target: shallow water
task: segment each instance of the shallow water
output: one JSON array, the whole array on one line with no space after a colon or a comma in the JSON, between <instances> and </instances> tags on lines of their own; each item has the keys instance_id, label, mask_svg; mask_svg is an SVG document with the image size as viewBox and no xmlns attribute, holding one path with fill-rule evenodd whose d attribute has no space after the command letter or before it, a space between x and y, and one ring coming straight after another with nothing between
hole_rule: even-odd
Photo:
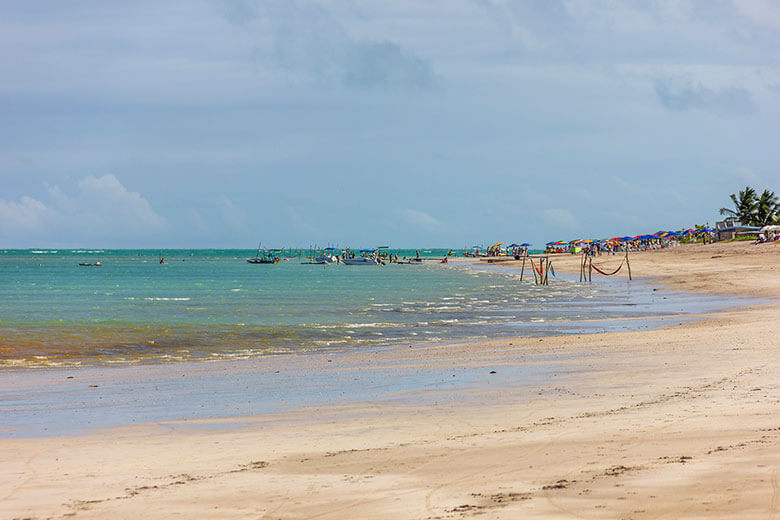
<instances>
[{"instance_id":1,"label":"shallow water","mask_svg":"<svg viewBox=\"0 0 780 520\"><path fill-rule=\"evenodd\" d=\"M646 328L664 317L703 312L725 307L725 302L707 296L658 293L646 284L615 279L586 285L564 277L552 280L548 287L537 286L527 274L522 282L516 270L430 262L418 265L356 266L302 264L299 258L272 265L252 265L244 261L253 251L166 251L166 264L159 264L157 252L117 251L0 252L0 367L17 368L177 362L199 360L226 360L328 349L354 349L394 344L518 335L533 336ZM102 267L81 267L77 263L101 261Z\"/></svg>"}]
</instances>

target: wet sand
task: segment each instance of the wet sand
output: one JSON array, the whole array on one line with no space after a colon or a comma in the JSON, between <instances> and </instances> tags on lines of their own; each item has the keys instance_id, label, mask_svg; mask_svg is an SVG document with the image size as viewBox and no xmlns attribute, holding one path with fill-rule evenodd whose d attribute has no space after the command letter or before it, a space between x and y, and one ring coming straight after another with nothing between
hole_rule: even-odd
<instances>
[{"instance_id":1,"label":"wet sand","mask_svg":"<svg viewBox=\"0 0 780 520\"><path fill-rule=\"evenodd\" d=\"M435 367L440 378L472 376L473 384L448 387L443 383L391 399L362 401L236 418L226 409L225 418L146 423L62 437L0 439L0 518L164 518L179 517L238 518L644 518L773 518L780 507L780 363L777 319L780 303L772 302L716 313L705 319L660 330L546 338L501 340L307 357L296 367L319 377L329 372L361 378L376 370L397 370L400 376ZM743 244L701 245L635 254L630 256L633 275L658 277L660 289L706 291L728 299L740 294L769 299L780 297L780 246ZM564 256L554 258L555 270L578 273L578 257ZM518 367L544 367L542 379L522 380ZM82 379L78 383L99 392L108 383ZM610 269L619 257L598 257L596 263ZM155 406L166 406L164 394Z\"/></svg>"}]
</instances>

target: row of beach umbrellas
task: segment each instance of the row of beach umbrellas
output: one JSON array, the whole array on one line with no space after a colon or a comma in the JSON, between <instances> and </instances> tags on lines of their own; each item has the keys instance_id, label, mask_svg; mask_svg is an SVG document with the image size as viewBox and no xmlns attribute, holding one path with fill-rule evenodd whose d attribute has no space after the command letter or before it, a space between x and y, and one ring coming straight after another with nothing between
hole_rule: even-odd
<instances>
[{"instance_id":1,"label":"row of beach umbrellas","mask_svg":"<svg viewBox=\"0 0 780 520\"><path fill-rule=\"evenodd\" d=\"M600 243L637 241L658 240L673 237L694 235L704 233L711 233L716 231L711 228L705 228L698 230L690 228L682 231L659 231L654 234L648 234L633 236L627 236L596 240L590 239L577 239L569 241L554 241L546 243L547 246L581 244Z\"/></svg>"}]
</instances>

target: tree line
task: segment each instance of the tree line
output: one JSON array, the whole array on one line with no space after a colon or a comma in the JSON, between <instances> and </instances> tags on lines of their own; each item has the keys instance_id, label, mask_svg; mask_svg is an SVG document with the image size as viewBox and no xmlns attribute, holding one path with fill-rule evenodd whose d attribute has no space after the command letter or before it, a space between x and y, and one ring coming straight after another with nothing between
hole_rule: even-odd
<instances>
[{"instance_id":1,"label":"tree line","mask_svg":"<svg viewBox=\"0 0 780 520\"><path fill-rule=\"evenodd\" d=\"M765 188L759 197L756 190L751 187L747 187L743 190L740 190L738 194L731 194L730 198L734 206L733 208L720 208L720 214L729 216L738 219L743 225L756 226L762 226L776 224L780 223L780 204L775 193Z\"/></svg>"}]
</instances>

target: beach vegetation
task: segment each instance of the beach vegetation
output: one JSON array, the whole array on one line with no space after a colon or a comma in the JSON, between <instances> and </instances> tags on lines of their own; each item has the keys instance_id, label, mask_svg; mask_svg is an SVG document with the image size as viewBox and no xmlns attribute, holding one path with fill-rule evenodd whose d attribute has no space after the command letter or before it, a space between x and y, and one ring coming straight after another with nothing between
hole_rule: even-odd
<instances>
[{"instance_id":1,"label":"beach vegetation","mask_svg":"<svg viewBox=\"0 0 780 520\"><path fill-rule=\"evenodd\" d=\"M731 193L730 198L733 204L733 208L728 208L724 207L720 209L720 214L729 216L737 219L744 225L748 225L754 219L757 209L757 199L755 190L751 187L746 186L744 190L739 190L738 195Z\"/></svg>"},{"instance_id":2,"label":"beach vegetation","mask_svg":"<svg viewBox=\"0 0 780 520\"><path fill-rule=\"evenodd\" d=\"M767 189L764 189L760 196L754 188L746 186L744 190L741 190L736 194L729 195L733 205L731 208L724 207L720 209L720 214L729 216L738 220L744 225L761 226L772 224L780 223L780 204L777 197L774 192Z\"/></svg>"},{"instance_id":3,"label":"beach vegetation","mask_svg":"<svg viewBox=\"0 0 780 520\"><path fill-rule=\"evenodd\" d=\"M780 204L775 193L765 189L758 198L756 212L755 225L762 226L776 224L780 221Z\"/></svg>"}]
</instances>

